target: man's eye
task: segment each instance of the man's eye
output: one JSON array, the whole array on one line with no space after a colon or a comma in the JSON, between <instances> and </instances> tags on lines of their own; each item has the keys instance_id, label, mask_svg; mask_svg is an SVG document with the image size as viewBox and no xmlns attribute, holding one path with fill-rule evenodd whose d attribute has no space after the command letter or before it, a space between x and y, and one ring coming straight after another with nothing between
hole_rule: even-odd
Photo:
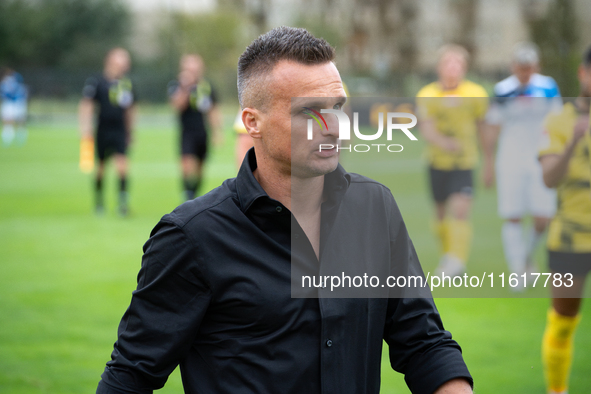
<instances>
[{"instance_id":1,"label":"man's eye","mask_svg":"<svg viewBox=\"0 0 591 394\"><path fill-rule=\"evenodd\" d=\"M342 106L339 102L337 105L336 103L333 107L333 109L338 110L339 110L343 107Z\"/></svg>"}]
</instances>

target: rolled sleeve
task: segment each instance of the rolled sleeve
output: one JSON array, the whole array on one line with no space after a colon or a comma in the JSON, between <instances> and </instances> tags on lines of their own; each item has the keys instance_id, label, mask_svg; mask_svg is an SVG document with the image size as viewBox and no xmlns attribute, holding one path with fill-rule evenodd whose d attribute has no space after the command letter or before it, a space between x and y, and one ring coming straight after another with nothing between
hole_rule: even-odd
<instances>
[{"instance_id":1,"label":"rolled sleeve","mask_svg":"<svg viewBox=\"0 0 591 394\"><path fill-rule=\"evenodd\" d=\"M170 374L187 354L195 338L211 297L211 292L197 262L196 256L198 252L194 243L189 242L182 229L173 223L168 222L164 219L153 229L151 237L144 246L144 252L141 269L138 276L138 287L133 293L130 305L123 317L118 330L118 338L97 390L100 394L121 393L149 393L162 387Z\"/></svg>"},{"instance_id":2,"label":"rolled sleeve","mask_svg":"<svg viewBox=\"0 0 591 394\"><path fill-rule=\"evenodd\" d=\"M391 365L393 369L405 375L405 380L412 393L419 394L430 394L447 381L457 378L464 378L473 386L472 378L463 359L460 346L452 338L450 333L444 330L440 317L432 300L423 298L390 299L389 306L390 316L386 324L385 339L389 346L389 353Z\"/></svg>"}]
</instances>

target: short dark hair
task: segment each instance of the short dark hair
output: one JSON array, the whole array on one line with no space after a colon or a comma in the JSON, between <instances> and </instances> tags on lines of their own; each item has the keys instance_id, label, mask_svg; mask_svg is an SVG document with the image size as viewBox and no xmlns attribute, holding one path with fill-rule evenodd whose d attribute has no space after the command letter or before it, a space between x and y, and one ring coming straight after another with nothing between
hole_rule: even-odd
<instances>
[{"instance_id":1,"label":"short dark hair","mask_svg":"<svg viewBox=\"0 0 591 394\"><path fill-rule=\"evenodd\" d=\"M282 26L273 29L254 40L241 55L238 62L238 93L240 105L243 109L248 106L262 109L265 99L260 83L264 77L270 73L275 65L280 61L287 60L309 65L322 64L332 61L335 56L335 50L325 39L315 37L305 29Z\"/></svg>"},{"instance_id":2,"label":"short dark hair","mask_svg":"<svg viewBox=\"0 0 591 394\"><path fill-rule=\"evenodd\" d=\"M585 52L583 56L582 62L585 67L591 67L591 46L589 46Z\"/></svg>"}]
</instances>

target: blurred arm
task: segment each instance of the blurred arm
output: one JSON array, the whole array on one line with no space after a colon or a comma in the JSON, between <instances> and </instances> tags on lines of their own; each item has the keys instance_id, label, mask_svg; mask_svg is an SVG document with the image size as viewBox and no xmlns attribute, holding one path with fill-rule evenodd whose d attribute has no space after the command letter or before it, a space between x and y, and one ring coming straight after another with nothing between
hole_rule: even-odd
<instances>
[{"instance_id":1,"label":"blurred arm","mask_svg":"<svg viewBox=\"0 0 591 394\"><path fill-rule=\"evenodd\" d=\"M567 146L564 152L559 155L552 154L541 156L539 159L541 163L543 172L543 180L547 187L552 188L556 188L568 172L569 162L574 150L575 145L572 140Z\"/></svg>"},{"instance_id":2,"label":"blurred arm","mask_svg":"<svg viewBox=\"0 0 591 394\"><path fill-rule=\"evenodd\" d=\"M79 127L81 138L92 138L93 134L93 127L94 105L94 101L90 98L84 98L80 101L78 110L79 120Z\"/></svg>"},{"instance_id":3,"label":"blurred arm","mask_svg":"<svg viewBox=\"0 0 591 394\"><path fill-rule=\"evenodd\" d=\"M137 104L136 106L135 104L125 110L125 125L128 142L129 143L131 143L137 115Z\"/></svg>"},{"instance_id":4,"label":"blurred arm","mask_svg":"<svg viewBox=\"0 0 591 394\"><path fill-rule=\"evenodd\" d=\"M184 111L189 105L190 90L183 86L179 86L171 96L170 98L170 102L174 109L180 112Z\"/></svg>"},{"instance_id":5,"label":"blurred arm","mask_svg":"<svg viewBox=\"0 0 591 394\"><path fill-rule=\"evenodd\" d=\"M500 125L486 123L485 121L479 121L477 127L478 127L479 135L480 142L483 153L484 159L493 162L497 143L500 132Z\"/></svg>"},{"instance_id":6,"label":"blurred arm","mask_svg":"<svg viewBox=\"0 0 591 394\"><path fill-rule=\"evenodd\" d=\"M484 165L483 166L483 179L485 187L491 187L494 181L494 158L498 139L500 132L500 125L487 123L483 121L479 121L478 126L480 143L483 154Z\"/></svg>"},{"instance_id":7,"label":"blurred arm","mask_svg":"<svg viewBox=\"0 0 591 394\"><path fill-rule=\"evenodd\" d=\"M223 132L223 120L221 112L218 105L213 105L208 112L208 121L212 128L213 134L213 140L216 145L223 143L224 139Z\"/></svg>"},{"instance_id":8,"label":"blurred arm","mask_svg":"<svg viewBox=\"0 0 591 394\"><path fill-rule=\"evenodd\" d=\"M460 149L458 142L454 138L448 137L440 133L436 128L435 123L432 119L428 118L424 118L419 121L420 123L420 130L421 134L429 144L435 145L447 151L456 151Z\"/></svg>"},{"instance_id":9,"label":"blurred arm","mask_svg":"<svg viewBox=\"0 0 591 394\"><path fill-rule=\"evenodd\" d=\"M542 166L544 183L550 188L554 188L558 186L562 180L566 175L568 171L570 158L572 157L577 144L584 136L588 129L589 121L589 117L583 116L578 119L574 130L572 139L567 143L564 151L560 154L547 154L539 157Z\"/></svg>"}]
</instances>

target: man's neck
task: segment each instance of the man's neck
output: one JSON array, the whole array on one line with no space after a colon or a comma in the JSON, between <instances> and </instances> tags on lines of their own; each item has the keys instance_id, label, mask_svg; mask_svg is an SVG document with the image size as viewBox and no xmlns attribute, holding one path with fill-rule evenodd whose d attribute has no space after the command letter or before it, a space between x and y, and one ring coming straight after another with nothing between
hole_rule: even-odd
<instances>
[{"instance_id":1,"label":"man's neck","mask_svg":"<svg viewBox=\"0 0 591 394\"><path fill-rule=\"evenodd\" d=\"M291 209L295 217L309 217L318 214L323 200L324 182L324 176L319 176L317 177L301 179L303 178L292 177L292 183L291 187L292 193Z\"/></svg>"},{"instance_id":2,"label":"man's neck","mask_svg":"<svg viewBox=\"0 0 591 394\"><path fill-rule=\"evenodd\" d=\"M103 73L104 77L109 81L114 81L120 79L120 76L116 75L117 74L108 69L105 69Z\"/></svg>"},{"instance_id":3,"label":"man's neck","mask_svg":"<svg viewBox=\"0 0 591 394\"><path fill-rule=\"evenodd\" d=\"M261 186L270 197L280 202L290 210L309 240L317 258L319 258L320 250L320 237L321 205L323 200L324 176L320 176L308 178L301 178L292 175L290 169L282 170L272 163L260 158L257 162L257 168L253 173L255 177Z\"/></svg>"},{"instance_id":4,"label":"man's neck","mask_svg":"<svg viewBox=\"0 0 591 394\"><path fill-rule=\"evenodd\" d=\"M448 81L440 80L439 82L440 86L443 91L452 91L458 88L460 84L463 81Z\"/></svg>"}]
</instances>

